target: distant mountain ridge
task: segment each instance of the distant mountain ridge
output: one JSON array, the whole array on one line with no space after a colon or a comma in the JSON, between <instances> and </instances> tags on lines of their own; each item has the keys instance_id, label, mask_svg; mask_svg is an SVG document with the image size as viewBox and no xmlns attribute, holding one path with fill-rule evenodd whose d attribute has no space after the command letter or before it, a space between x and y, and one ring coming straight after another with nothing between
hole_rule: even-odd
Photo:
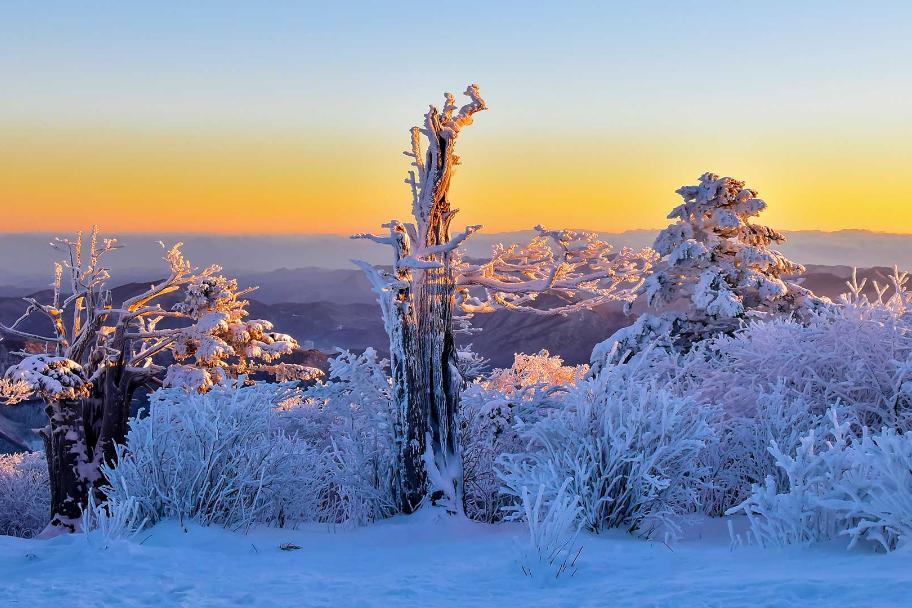
<instances>
[{"instance_id":1,"label":"distant mountain ridge","mask_svg":"<svg viewBox=\"0 0 912 608\"><path fill-rule=\"evenodd\" d=\"M118 282L145 280L160 274L164 267L159 239L168 244L185 241L184 251L193 263L201 266L215 263L223 266L228 274L239 276L272 272L293 272L297 269L353 270L352 258L382 264L390 261L387 249L374 243L352 240L342 235L226 235L173 233L158 235L141 234L105 235L118 237L124 248L109 257L109 263ZM805 231L784 232L788 239L779 249L790 258L805 264L869 267L898 265L903 268L912 268L912 235L881 233L859 230L845 230L837 232ZM47 245L54 235L43 233L0 233L0 287L38 289L47 286L56 252ZM467 254L473 257L485 257L494 243L526 242L533 233L529 231L486 233L481 231L468 241ZM618 247L640 248L651 245L657 231L634 230L620 233L599 233L603 238ZM264 277L264 281L279 289L279 284Z\"/></svg>"}]
</instances>

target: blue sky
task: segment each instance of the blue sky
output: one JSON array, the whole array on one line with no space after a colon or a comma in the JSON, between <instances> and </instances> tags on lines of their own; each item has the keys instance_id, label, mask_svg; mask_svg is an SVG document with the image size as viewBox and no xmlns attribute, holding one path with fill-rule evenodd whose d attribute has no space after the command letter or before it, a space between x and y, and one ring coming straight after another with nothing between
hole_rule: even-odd
<instances>
[{"instance_id":1,"label":"blue sky","mask_svg":"<svg viewBox=\"0 0 912 608\"><path fill-rule=\"evenodd\" d=\"M0 165L0 203L18 212L16 230L48 222L27 216L33 208L51 209L63 228L81 219L65 216L73 198L91 202L111 216L114 228L140 229L147 224L119 215L123 200L138 200L161 211L147 222L154 231L181 221L186 203L242 210L241 194L262 193L261 206L293 217L262 229L337 231L368 228L392 214L387 207L401 199L403 133L447 90L459 93L468 82L478 82L491 107L460 145L467 163L455 188L480 220L505 230L527 227L508 210L524 205L549 219L563 204L573 225L605 230L661 226L677 187L708 169L742 178L777 201L768 212L781 228L864 228L912 232L912 212L896 220L890 215L912 197L912 178L899 177L912 160L909 100L912 95L912 3L889 2L462 2L458 3L354 2L200 2L4 2L0 7L0 138L6 142ZM339 222L305 227L304 221L337 210ZM860 195L874 200L862 215L856 213ZM244 184L235 183L238 172L249 173Z\"/></svg>"},{"instance_id":2,"label":"blue sky","mask_svg":"<svg viewBox=\"0 0 912 608\"><path fill-rule=\"evenodd\" d=\"M320 3L246 2L63 3L5 2L1 12L4 34L0 40L0 69L10 87L0 102L0 120L114 120L171 123L226 120L238 125L357 124L360 112L366 119L413 111L407 104L469 80L483 83L490 97L549 128L634 128L684 120L756 120L802 126L807 118L836 121L855 118L859 109L869 109L871 122L899 119L912 88L909 70L912 48L910 3L574 2L547 3L497 2L423 3L386 2Z\"/></svg>"}]
</instances>

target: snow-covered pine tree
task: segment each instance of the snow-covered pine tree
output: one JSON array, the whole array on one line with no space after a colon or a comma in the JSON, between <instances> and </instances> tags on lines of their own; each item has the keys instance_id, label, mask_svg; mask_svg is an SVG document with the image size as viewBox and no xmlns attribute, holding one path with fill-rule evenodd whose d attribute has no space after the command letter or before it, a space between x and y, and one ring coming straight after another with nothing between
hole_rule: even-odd
<instances>
[{"instance_id":1,"label":"snow-covered pine tree","mask_svg":"<svg viewBox=\"0 0 912 608\"><path fill-rule=\"evenodd\" d=\"M218 384L224 384L243 375L266 373L280 380L311 380L323 374L320 370L300 365L276 362L281 356L292 354L299 344L292 336L272 331L273 323L262 319L248 319L248 301L242 298L257 288L238 289L237 281L218 275L197 277L185 287L185 299L173 308L191 320L194 324L174 332L174 340L168 349L178 362L168 366L163 383L167 387L178 386L203 392Z\"/></svg>"},{"instance_id":2,"label":"snow-covered pine tree","mask_svg":"<svg viewBox=\"0 0 912 608\"><path fill-rule=\"evenodd\" d=\"M73 239L57 239L51 244L65 255L56 265L51 300L45 304L30 296L25 312L11 326L0 325L0 332L43 345L44 353L21 352L22 361L8 368L0 388L0 400L11 404L35 395L45 401L49 424L42 430L51 487L51 518L45 535L76 530L91 490L103 501L101 464L116 462L115 444L124 442L133 394L140 387L158 388L167 369L155 361L167 351L179 356L197 355L194 362L204 368L193 374L167 373L172 381L211 375L210 368L231 369L230 357L270 359L295 347L292 338L265 335L262 331L251 331L241 319L246 313L236 297L236 285L217 276L218 266L197 270L182 256L180 243L165 252L168 277L116 306L107 285L111 275L104 264L105 258L119 247L116 240L106 239L99 244L97 230L93 228L87 247L81 232ZM216 284L227 289L206 306L191 310L186 303L200 297L199 285ZM160 306L164 296L192 286L184 305L169 310ZM33 315L44 316L50 329L45 335L23 330L24 322ZM213 351L205 358L196 352L204 344ZM158 327L166 319L172 327ZM242 354L234 352L239 346L247 350Z\"/></svg>"},{"instance_id":3,"label":"snow-covered pine tree","mask_svg":"<svg viewBox=\"0 0 912 608\"><path fill-rule=\"evenodd\" d=\"M631 326L620 330L593 350L592 365L597 366L606 361L623 361L657 340L665 346L685 350L693 343L715 334L732 332L750 317L792 314L801 318L828 305L828 300L816 296L790 279L804 271L804 267L789 260L772 246L786 240L782 234L764 225L751 223L767 206L745 182L705 172L696 185L680 187L676 192L684 201L667 216L675 222L660 232L653 246L661 258L638 292L657 314L644 314Z\"/></svg>"},{"instance_id":4,"label":"snow-covered pine tree","mask_svg":"<svg viewBox=\"0 0 912 608\"><path fill-rule=\"evenodd\" d=\"M503 308L545 314L566 313L632 297L653 257L651 253L626 250L616 253L594 234L566 230L556 231L536 227L538 234L527 246L496 246L491 259L478 265L465 262L457 248L482 226L474 225L451 237L449 227L457 211L450 206L449 187L459 158L453 151L461 130L472 122L475 114L488 108L476 84L464 91L470 102L458 109L453 94L446 94L443 111L432 105L425 117L423 128L411 128L411 149L404 153L414 160L406 183L411 187L413 224L390 220L385 235L357 234L352 238L365 238L393 247L393 272L357 261L371 281L379 301L390 343L394 399L398 407L397 433L401 463L399 484L400 508L407 513L419 507L429 488L443 496L450 512L463 512L463 473L458 431L456 424L460 392L464 384L460 374L454 328L470 316ZM534 306L539 294L560 293L571 298L547 309ZM422 149L422 135L427 141L427 149Z\"/></svg>"}]
</instances>

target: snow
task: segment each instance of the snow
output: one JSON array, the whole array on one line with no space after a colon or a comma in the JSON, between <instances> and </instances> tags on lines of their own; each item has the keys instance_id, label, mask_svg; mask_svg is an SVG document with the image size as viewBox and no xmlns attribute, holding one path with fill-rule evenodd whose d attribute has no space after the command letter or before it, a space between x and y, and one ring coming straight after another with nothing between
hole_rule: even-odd
<instances>
[{"instance_id":1,"label":"snow","mask_svg":"<svg viewBox=\"0 0 912 608\"><path fill-rule=\"evenodd\" d=\"M72 535L45 541L0 537L0 597L4 606L54 607L141 606L192 607L250 606L261 607L312 606L342 607L447 606L577 606L717 606L731 608L742 606L906 606L912 589L912 553L901 551L886 555L826 545L780 549L731 548L724 521L710 519L688 530L686 538L670 548L617 532L579 537L584 547L576 576L555 581L527 579L517 563L516 543L528 535L523 524L481 524L450 518L436 508L357 529L332 531L316 526L301 530L257 528L247 535L192 525L185 531L174 521L163 522L130 541L116 541L106 550L97 538ZM300 546L301 550L279 550L284 542Z\"/></svg>"}]
</instances>

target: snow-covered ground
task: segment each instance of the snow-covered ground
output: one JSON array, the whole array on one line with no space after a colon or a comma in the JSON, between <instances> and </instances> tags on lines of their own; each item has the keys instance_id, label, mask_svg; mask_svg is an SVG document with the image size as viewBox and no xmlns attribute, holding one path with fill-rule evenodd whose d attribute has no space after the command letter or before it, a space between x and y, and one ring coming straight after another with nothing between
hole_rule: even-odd
<instances>
[{"instance_id":1,"label":"snow-covered ground","mask_svg":"<svg viewBox=\"0 0 912 608\"><path fill-rule=\"evenodd\" d=\"M905 551L884 555L834 546L764 550L751 547L731 549L724 523L714 520L690 529L686 538L672 547L619 534L585 537L585 548L576 577L542 581L525 578L515 560L516 538L523 538L524 526L513 524L492 526L453 520L431 511L354 530L291 530L259 528L246 535L190 525L186 533L175 521L161 524L130 541L116 541L108 549L79 535L44 541L0 537L0 605L60 608L130 606L194 607L243 606L393 607L398 606L675 606L829 606L912 606L912 553ZM283 542L299 545L300 550L280 551Z\"/></svg>"}]
</instances>

